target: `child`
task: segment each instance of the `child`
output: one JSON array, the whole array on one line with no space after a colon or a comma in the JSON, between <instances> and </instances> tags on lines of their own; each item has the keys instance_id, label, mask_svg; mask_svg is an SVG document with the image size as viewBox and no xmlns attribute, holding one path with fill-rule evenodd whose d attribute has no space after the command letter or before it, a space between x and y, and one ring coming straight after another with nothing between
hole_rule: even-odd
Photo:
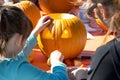
<instances>
[{"instance_id":1,"label":"child","mask_svg":"<svg viewBox=\"0 0 120 80\"><path fill-rule=\"evenodd\" d=\"M32 27L33 27L31 22L20 9L14 6L0 6L0 80L68 80L67 72L66 69L66 65L62 63L63 57L63 55L57 50L56 50L52 52L50 57L51 67L51 73L48 73L37 68L33 66L27 61L27 57L28 57L30 53L37 43L37 39L36 38L39 33L48 25L52 22L52 20L49 16L45 16L41 18L36 26L32 32Z\"/></svg>"}]
</instances>

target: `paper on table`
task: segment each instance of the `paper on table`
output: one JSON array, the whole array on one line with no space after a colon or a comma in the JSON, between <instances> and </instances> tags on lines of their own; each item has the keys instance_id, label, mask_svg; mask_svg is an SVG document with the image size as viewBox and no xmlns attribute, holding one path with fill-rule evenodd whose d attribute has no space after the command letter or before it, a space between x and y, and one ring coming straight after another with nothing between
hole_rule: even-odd
<instances>
[{"instance_id":1,"label":"paper on table","mask_svg":"<svg viewBox=\"0 0 120 80\"><path fill-rule=\"evenodd\" d=\"M94 36L87 31L87 39L94 39Z\"/></svg>"}]
</instances>

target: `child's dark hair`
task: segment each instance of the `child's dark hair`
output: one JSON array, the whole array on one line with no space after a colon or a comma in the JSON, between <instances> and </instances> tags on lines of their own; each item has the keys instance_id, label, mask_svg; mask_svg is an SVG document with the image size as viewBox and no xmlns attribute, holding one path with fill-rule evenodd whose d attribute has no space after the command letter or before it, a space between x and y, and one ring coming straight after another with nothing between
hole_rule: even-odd
<instances>
[{"instance_id":1,"label":"child's dark hair","mask_svg":"<svg viewBox=\"0 0 120 80\"><path fill-rule=\"evenodd\" d=\"M23 39L26 39L29 35L33 28L33 26L31 22L27 17L22 10L14 6L0 6L0 54L3 55L2 52L5 51L7 43L12 36L16 33L17 33L21 35L23 35Z\"/></svg>"}]
</instances>

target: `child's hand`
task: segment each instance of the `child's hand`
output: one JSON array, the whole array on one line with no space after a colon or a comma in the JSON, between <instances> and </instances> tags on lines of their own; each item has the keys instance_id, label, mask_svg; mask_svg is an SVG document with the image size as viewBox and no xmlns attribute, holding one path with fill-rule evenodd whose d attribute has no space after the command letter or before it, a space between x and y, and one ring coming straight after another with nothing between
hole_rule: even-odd
<instances>
[{"instance_id":1,"label":"child's hand","mask_svg":"<svg viewBox=\"0 0 120 80\"><path fill-rule=\"evenodd\" d=\"M51 22L52 24L53 19L51 18L47 15L42 17L41 17L38 22L36 26L32 32L36 37L46 26L48 26Z\"/></svg>"},{"instance_id":2,"label":"child's hand","mask_svg":"<svg viewBox=\"0 0 120 80\"><path fill-rule=\"evenodd\" d=\"M60 51L56 50L52 52L51 53L49 60L49 63L52 65L57 63L58 62L63 62L64 57Z\"/></svg>"}]
</instances>

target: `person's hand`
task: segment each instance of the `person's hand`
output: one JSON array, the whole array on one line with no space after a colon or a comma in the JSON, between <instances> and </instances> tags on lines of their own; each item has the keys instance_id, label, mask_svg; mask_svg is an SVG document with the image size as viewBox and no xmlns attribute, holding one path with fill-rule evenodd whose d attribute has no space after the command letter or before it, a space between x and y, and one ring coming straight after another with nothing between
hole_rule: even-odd
<instances>
[{"instance_id":1,"label":"person's hand","mask_svg":"<svg viewBox=\"0 0 120 80\"><path fill-rule=\"evenodd\" d=\"M88 75L88 69L86 68L78 68L76 69L71 72L76 79L76 80L87 79Z\"/></svg>"},{"instance_id":2,"label":"person's hand","mask_svg":"<svg viewBox=\"0 0 120 80\"><path fill-rule=\"evenodd\" d=\"M32 34L34 34L36 36L47 26L51 23L52 23L53 19L51 18L47 15L46 15L42 17L41 17L38 22L35 28L33 29Z\"/></svg>"},{"instance_id":3,"label":"person's hand","mask_svg":"<svg viewBox=\"0 0 120 80\"><path fill-rule=\"evenodd\" d=\"M62 53L60 51L56 50L52 52L51 53L49 59L49 64L52 65L56 64L58 62L63 62L64 57Z\"/></svg>"}]
</instances>

